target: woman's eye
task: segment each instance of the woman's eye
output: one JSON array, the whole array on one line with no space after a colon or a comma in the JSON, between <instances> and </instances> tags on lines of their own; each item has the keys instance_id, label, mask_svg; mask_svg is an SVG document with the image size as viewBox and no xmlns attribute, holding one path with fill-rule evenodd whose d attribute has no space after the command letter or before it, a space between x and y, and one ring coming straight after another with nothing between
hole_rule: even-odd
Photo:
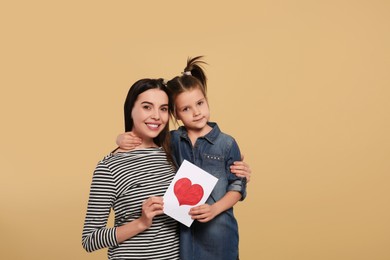
<instances>
[{"instance_id":1,"label":"woman's eye","mask_svg":"<svg viewBox=\"0 0 390 260\"><path fill-rule=\"evenodd\" d=\"M144 105L143 108L149 110L151 109L151 107L147 105Z\"/></svg>"},{"instance_id":2,"label":"woman's eye","mask_svg":"<svg viewBox=\"0 0 390 260\"><path fill-rule=\"evenodd\" d=\"M168 111L168 108L166 107L164 107L160 109L163 111L166 112Z\"/></svg>"}]
</instances>

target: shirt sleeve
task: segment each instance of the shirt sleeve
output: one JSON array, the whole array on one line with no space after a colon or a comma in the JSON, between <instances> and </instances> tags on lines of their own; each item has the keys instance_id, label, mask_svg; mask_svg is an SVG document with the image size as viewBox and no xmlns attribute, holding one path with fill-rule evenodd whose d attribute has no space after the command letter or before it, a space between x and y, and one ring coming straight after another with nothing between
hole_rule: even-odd
<instances>
[{"instance_id":1,"label":"shirt sleeve","mask_svg":"<svg viewBox=\"0 0 390 260\"><path fill-rule=\"evenodd\" d=\"M237 191L241 193L241 201L245 199L246 195L246 178L239 177L234 174L230 171L230 166L236 161L241 161L241 155L240 150L236 141L233 138L233 141L229 151L228 151L226 167L226 172L228 172L228 180L229 184L227 190L228 191Z\"/></svg>"},{"instance_id":2,"label":"shirt sleeve","mask_svg":"<svg viewBox=\"0 0 390 260\"><path fill-rule=\"evenodd\" d=\"M115 186L112 174L108 167L107 167L102 160L97 166L94 172L91 185L88 204L87 211L82 234L82 245L86 251L90 252L107 247L113 247L118 245L116 238L116 227L108 228L106 227L109 215L115 199Z\"/></svg>"}]
</instances>

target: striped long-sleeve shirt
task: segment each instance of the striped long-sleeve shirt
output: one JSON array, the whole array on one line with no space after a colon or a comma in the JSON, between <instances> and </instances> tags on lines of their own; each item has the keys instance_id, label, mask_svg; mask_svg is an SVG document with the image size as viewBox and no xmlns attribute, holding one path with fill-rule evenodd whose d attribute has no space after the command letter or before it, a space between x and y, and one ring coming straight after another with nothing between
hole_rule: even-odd
<instances>
[{"instance_id":1,"label":"striped long-sleeve shirt","mask_svg":"<svg viewBox=\"0 0 390 260\"><path fill-rule=\"evenodd\" d=\"M164 214L155 217L150 228L119 244L116 240L116 228L140 217L143 201L151 196L163 196L174 176L174 170L167 160L165 152L160 148L147 148L107 156L97 164L93 177L90 192L88 206L82 237L82 245L89 252L103 248L108 246L108 259L179 259L179 242L177 222ZM115 222L114 227L107 227L107 221L112 207L115 214Z\"/></svg>"}]
</instances>

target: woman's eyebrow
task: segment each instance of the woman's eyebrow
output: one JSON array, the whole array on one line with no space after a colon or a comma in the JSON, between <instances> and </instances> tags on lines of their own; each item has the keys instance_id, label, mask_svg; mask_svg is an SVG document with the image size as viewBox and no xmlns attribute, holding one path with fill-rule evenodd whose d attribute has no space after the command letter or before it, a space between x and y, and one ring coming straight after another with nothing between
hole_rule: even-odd
<instances>
[{"instance_id":1,"label":"woman's eyebrow","mask_svg":"<svg viewBox=\"0 0 390 260\"><path fill-rule=\"evenodd\" d=\"M147 101L142 101L141 104L146 104L154 106L154 103ZM160 107L167 106L169 105L167 104L161 104Z\"/></svg>"}]
</instances>

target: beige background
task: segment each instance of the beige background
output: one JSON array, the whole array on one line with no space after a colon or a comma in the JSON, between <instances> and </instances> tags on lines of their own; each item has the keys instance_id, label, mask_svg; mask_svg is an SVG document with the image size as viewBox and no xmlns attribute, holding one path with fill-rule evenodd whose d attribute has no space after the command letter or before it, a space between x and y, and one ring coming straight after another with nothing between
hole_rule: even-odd
<instances>
[{"instance_id":1,"label":"beige background","mask_svg":"<svg viewBox=\"0 0 390 260\"><path fill-rule=\"evenodd\" d=\"M208 62L209 96L213 120L218 121L222 129L236 138L253 172L246 201L235 207L240 226L240 254L243 260L260 259L269 260L390 259L390 207L389 203L390 143L390 75L390 2L385 0L357 1L276 1L272 0L244 1L126 1L5 1L0 4L1 47L0 52L1 174L0 259L106 259L105 249L91 254L82 251L81 234L91 177L96 163L114 147L114 140L123 128L122 106L128 89L135 80L145 77L173 77L180 73L188 56L205 55Z\"/></svg>"}]
</instances>

